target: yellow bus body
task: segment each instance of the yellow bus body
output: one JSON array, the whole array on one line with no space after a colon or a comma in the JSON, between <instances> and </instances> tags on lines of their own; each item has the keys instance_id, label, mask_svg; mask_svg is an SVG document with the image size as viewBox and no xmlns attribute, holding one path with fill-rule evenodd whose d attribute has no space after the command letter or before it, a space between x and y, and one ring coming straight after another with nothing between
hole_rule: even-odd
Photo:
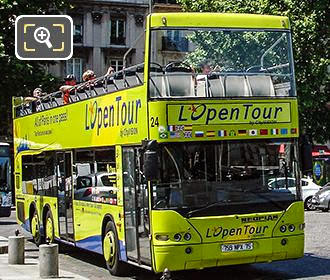
<instances>
[{"instance_id":1,"label":"yellow bus body","mask_svg":"<svg viewBox=\"0 0 330 280\"><path fill-rule=\"evenodd\" d=\"M153 139L161 143L224 140L217 131L227 130L226 140L238 140L275 138L270 132L274 128L280 131L284 129L286 133L278 133L277 138L296 138L299 136L297 100L293 97L277 99L257 98L253 99L193 100L147 100L149 35L151 29L162 27L211 27L253 29L290 29L287 17L234 14L183 13L181 14L153 14L147 18L144 79L144 85L92 98L14 119L15 169L17 220L25 229L30 230L31 216L36 211L42 228L45 221L46 209L50 210L55 221L54 228L55 239L60 239L58 220L58 198L34 195L32 182L27 182L23 192L22 175L22 156L39 154L44 151L66 151L85 148L114 146L116 155L116 184L118 188L117 205L83 201L73 199L73 210L74 244L79 247L103 254L102 242L104 222L111 218L116 226L120 247L121 260L127 261L125 249L128 241L125 237L125 214L124 210L125 198L122 168L122 150L124 146L141 146L141 142L146 139ZM185 218L173 210L149 210L150 222L150 233L151 269L156 272L161 272L166 268L174 270L200 269L228 265L263 262L300 258L304 252L304 208L302 200L292 203L285 211L218 216ZM221 245L253 242L253 250L238 252L221 252ZM266 118L252 119L251 112L256 108L261 111L272 109L271 121ZM239 131L248 129L268 130L268 134L252 136L247 133L243 134ZM182 240L178 242L173 239L176 233L183 235L188 232L193 236L189 241ZM182 126L175 138L171 138L168 126ZM279 228L283 225L294 225L295 231L282 233ZM224 119L218 119L219 112L225 108ZM196 137L195 131L204 131L203 138ZM158 240L155 236L169 236L168 240ZM184 131L191 131L190 137L186 139ZM196 112L190 111L191 107L195 108ZM195 113L195 119L190 117ZM154 125L156 118L158 125Z\"/></svg>"}]
</instances>

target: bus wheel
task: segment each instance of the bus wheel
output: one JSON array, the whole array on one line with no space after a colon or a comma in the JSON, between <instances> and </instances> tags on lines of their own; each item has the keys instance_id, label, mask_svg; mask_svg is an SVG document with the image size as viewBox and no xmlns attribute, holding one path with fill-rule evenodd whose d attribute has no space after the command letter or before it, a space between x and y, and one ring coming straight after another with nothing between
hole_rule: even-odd
<instances>
[{"instance_id":1,"label":"bus wheel","mask_svg":"<svg viewBox=\"0 0 330 280\"><path fill-rule=\"evenodd\" d=\"M125 268L125 263L119 260L119 245L118 238L114 223L110 221L106 224L105 233L103 241L103 253L106 263L108 269L112 275L121 276L124 274Z\"/></svg>"},{"instance_id":2,"label":"bus wheel","mask_svg":"<svg viewBox=\"0 0 330 280\"><path fill-rule=\"evenodd\" d=\"M48 211L46 215L45 224L45 233L46 241L50 243L53 243L54 241L54 224L52 216L50 211Z\"/></svg>"},{"instance_id":3,"label":"bus wheel","mask_svg":"<svg viewBox=\"0 0 330 280\"><path fill-rule=\"evenodd\" d=\"M36 209L31 220L31 233L33 237L33 239L36 245L38 246L42 244L42 236L40 230L40 222L37 213Z\"/></svg>"}]
</instances>

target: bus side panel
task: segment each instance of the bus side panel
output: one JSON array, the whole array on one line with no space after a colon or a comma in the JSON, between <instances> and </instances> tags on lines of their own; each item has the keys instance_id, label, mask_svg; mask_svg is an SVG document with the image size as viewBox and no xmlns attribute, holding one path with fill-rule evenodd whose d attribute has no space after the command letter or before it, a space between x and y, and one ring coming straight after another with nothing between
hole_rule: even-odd
<instances>
[{"instance_id":1,"label":"bus side panel","mask_svg":"<svg viewBox=\"0 0 330 280\"><path fill-rule=\"evenodd\" d=\"M80 201L76 200L74 202L74 220L75 238L76 246L81 248L95 252L103 255L102 242L102 224L105 217L109 214L113 217L115 225L117 225L119 221L119 208L114 205L108 205L100 203Z\"/></svg>"},{"instance_id":2,"label":"bus side panel","mask_svg":"<svg viewBox=\"0 0 330 280\"><path fill-rule=\"evenodd\" d=\"M112 219L116 227L119 241L120 251L120 256L122 260L126 260L126 255L124 233L124 225L123 221L124 219L123 212L122 173L122 167L121 146L116 146L116 187L118 188L117 195L117 205L110 205L105 203L101 203L78 200L74 200L73 204L74 212L74 226L76 246L82 248L102 254L103 254L103 250L102 246L103 238L102 233L103 223Z\"/></svg>"}]
</instances>

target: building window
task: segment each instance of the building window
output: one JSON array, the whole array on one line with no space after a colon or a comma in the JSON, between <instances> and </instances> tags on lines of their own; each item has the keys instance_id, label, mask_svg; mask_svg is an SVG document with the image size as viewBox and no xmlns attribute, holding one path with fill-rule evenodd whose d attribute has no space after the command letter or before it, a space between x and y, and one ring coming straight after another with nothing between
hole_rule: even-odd
<instances>
[{"instance_id":1,"label":"building window","mask_svg":"<svg viewBox=\"0 0 330 280\"><path fill-rule=\"evenodd\" d=\"M113 45L125 45L125 20L123 19L111 19L110 24L110 44Z\"/></svg>"},{"instance_id":2,"label":"building window","mask_svg":"<svg viewBox=\"0 0 330 280\"><path fill-rule=\"evenodd\" d=\"M77 81L81 81L83 68L83 59L79 58L72 58L66 62L66 75L72 74L76 77Z\"/></svg>"},{"instance_id":3,"label":"building window","mask_svg":"<svg viewBox=\"0 0 330 280\"><path fill-rule=\"evenodd\" d=\"M184 37L184 34L179 30L169 30L166 32L166 36L162 36L162 50L165 51L172 51L187 52L188 50L188 39Z\"/></svg>"},{"instance_id":4,"label":"building window","mask_svg":"<svg viewBox=\"0 0 330 280\"><path fill-rule=\"evenodd\" d=\"M83 15L74 15L72 16L73 20L73 42L76 43L83 43Z\"/></svg>"},{"instance_id":5,"label":"building window","mask_svg":"<svg viewBox=\"0 0 330 280\"><path fill-rule=\"evenodd\" d=\"M121 71L123 68L123 60L118 58L110 58L109 61L108 66L110 66L116 71L114 72Z\"/></svg>"}]
</instances>

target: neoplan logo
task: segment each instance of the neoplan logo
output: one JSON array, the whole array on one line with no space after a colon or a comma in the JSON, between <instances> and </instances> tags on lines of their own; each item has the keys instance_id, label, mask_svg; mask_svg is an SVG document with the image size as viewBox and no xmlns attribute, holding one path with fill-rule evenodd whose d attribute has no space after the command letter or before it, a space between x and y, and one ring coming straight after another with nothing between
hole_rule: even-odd
<instances>
[{"instance_id":1,"label":"neoplan logo","mask_svg":"<svg viewBox=\"0 0 330 280\"><path fill-rule=\"evenodd\" d=\"M257 222L259 222L274 221L278 220L278 215L266 215L264 216L245 217L242 217L241 219L242 223Z\"/></svg>"}]
</instances>

